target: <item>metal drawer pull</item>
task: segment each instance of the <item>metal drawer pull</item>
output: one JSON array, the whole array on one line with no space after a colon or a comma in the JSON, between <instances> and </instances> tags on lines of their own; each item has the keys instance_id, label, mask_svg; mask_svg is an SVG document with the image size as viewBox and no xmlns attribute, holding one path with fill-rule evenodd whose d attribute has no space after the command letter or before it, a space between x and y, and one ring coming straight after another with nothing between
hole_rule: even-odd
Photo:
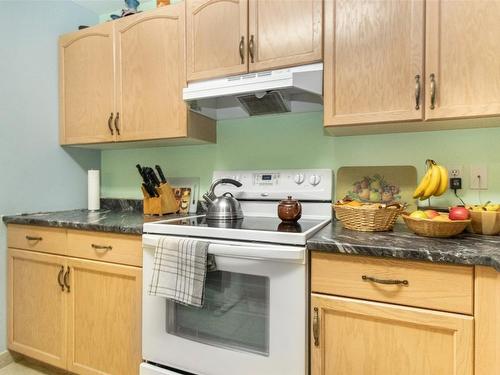
<instances>
[{"instance_id":1,"label":"metal drawer pull","mask_svg":"<svg viewBox=\"0 0 500 375\"><path fill-rule=\"evenodd\" d=\"M40 241L44 239L42 237L32 236L26 235L25 238L29 241Z\"/></svg>"},{"instance_id":2,"label":"metal drawer pull","mask_svg":"<svg viewBox=\"0 0 500 375\"><path fill-rule=\"evenodd\" d=\"M415 109L418 110L420 109L420 102L421 88L420 79L420 75L416 75L415 78L416 83L415 90L415 103L416 101Z\"/></svg>"},{"instance_id":3,"label":"metal drawer pull","mask_svg":"<svg viewBox=\"0 0 500 375\"><path fill-rule=\"evenodd\" d=\"M114 123L114 126L118 136L120 135L119 120L119 112L117 112Z\"/></svg>"},{"instance_id":4,"label":"metal drawer pull","mask_svg":"<svg viewBox=\"0 0 500 375\"><path fill-rule=\"evenodd\" d=\"M114 135L114 132L112 127L113 113L112 111L108 120L108 127L111 133L111 135Z\"/></svg>"},{"instance_id":5,"label":"metal drawer pull","mask_svg":"<svg viewBox=\"0 0 500 375\"><path fill-rule=\"evenodd\" d=\"M313 332L314 344L317 348L319 345L319 312L317 307L314 308L313 325Z\"/></svg>"},{"instance_id":6,"label":"metal drawer pull","mask_svg":"<svg viewBox=\"0 0 500 375\"><path fill-rule=\"evenodd\" d=\"M69 266L65 274L64 275L64 285L66 286L68 294L70 291L69 278L70 272L70 268Z\"/></svg>"},{"instance_id":7,"label":"metal drawer pull","mask_svg":"<svg viewBox=\"0 0 500 375\"><path fill-rule=\"evenodd\" d=\"M430 109L433 110L435 109L436 95L436 87L435 74L433 73L431 74L430 75L430 89L431 93L430 100Z\"/></svg>"},{"instance_id":8,"label":"metal drawer pull","mask_svg":"<svg viewBox=\"0 0 500 375\"><path fill-rule=\"evenodd\" d=\"M93 249L97 250L101 250L110 251L112 250L112 246L107 246L101 245L93 244L91 245Z\"/></svg>"},{"instance_id":9,"label":"metal drawer pull","mask_svg":"<svg viewBox=\"0 0 500 375\"><path fill-rule=\"evenodd\" d=\"M380 284L393 285L401 285L408 286L409 284L408 280L404 280L386 279L379 279L372 277L364 275L363 274L362 279L363 281L372 282Z\"/></svg>"},{"instance_id":10,"label":"metal drawer pull","mask_svg":"<svg viewBox=\"0 0 500 375\"><path fill-rule=\"evenodd\" d=\"M61 288L61 289L64 293L65 287L62 279L64 272L64 266L61 266L61 270L59 271L58 278L58 283Z\"/></svg>"},{"instance_id":11,"label":"metal drawer pull","mask_svg":"<svg viewBox=\"0 0 500 375\"><path fill-rule=\"evenodd\" d=\"M244 36L242 36L239 45L239 51L241 62L241 64L244 64Z\"/></svg>"},{"instance_id":12,"label":"metal drawer pull","mask_svg":"<svg viewBox=\"0 0 500 375\"><path fill-rule=\"evenodd\" d=\"M251 35L249 43L249 52L251 60L251 63L254 63L254 54L255 46L254 39L254 35Z\"/></svg>"}]
</instances>

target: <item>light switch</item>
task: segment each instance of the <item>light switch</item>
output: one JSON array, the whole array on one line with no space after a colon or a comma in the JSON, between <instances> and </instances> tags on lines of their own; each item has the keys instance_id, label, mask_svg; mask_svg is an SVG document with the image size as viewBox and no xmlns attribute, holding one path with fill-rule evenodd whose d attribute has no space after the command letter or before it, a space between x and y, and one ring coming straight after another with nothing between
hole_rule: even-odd
<instances>
[{"instance_id":1,"label":"light switch","mask_svg":"<svg viewBox=\"0 0 500 375\"><path fill-rule=\"evenodd\" d=\"M484 190L488 189L487 168L485 165L470 165L470 189L477 190Z\"/></svg>"}]
</instances>

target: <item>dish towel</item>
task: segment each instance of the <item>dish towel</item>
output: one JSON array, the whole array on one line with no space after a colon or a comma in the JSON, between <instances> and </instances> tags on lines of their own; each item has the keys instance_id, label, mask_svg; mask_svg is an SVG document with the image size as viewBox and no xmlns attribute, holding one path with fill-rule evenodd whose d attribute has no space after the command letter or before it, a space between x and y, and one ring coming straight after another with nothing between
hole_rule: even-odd
<instances>
[{"instance_id":1,"label":"dish towel","mask_svg":"<svg viewBox=\"0 0 500 375\"><path fill-rule=\"evenodd\" d=\"M175 302L194 307L203 307L206 274L207 272L208 242L191 239L162 237L158 241L155 251L153 270L153 274L149 291L149 295L164 297ZM209 262L212 266L213 259Z\"/></svg>"}]
</instances>

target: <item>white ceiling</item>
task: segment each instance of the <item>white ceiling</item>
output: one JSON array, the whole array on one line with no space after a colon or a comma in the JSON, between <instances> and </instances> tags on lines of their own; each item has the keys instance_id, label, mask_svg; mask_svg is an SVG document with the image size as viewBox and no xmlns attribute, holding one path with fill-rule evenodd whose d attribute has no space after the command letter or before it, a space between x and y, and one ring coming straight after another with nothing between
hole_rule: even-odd
<instances>
[{"instance_id":1,"label":"white ceiling","mask_svg":"<svg viewBox=\"0 0 500 375\"><path fill-rule=\"evenodd\" d=\"M70 0L76 3L85 8L86 8L99 15L106 14L112 12L117 11L126 7L124 0ZM138 0L142 3L140 4L148 2L153 0Z\"/></svg>"}]
</instances>

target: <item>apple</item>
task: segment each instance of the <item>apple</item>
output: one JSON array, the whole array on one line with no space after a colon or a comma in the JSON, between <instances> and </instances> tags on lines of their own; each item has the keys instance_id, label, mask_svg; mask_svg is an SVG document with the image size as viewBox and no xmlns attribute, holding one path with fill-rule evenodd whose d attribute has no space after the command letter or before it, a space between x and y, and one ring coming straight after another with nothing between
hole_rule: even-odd
<instances>
[{"instance_id":1,"label":"apple","mask_svg":"<svg viewBox=\"0 0 500 375\"><path fill-rule=\"evenodd\" d=\"M427 218L432 219L440 215L437 211L433 210L428 210L424 211L427 216Z\"/></svg>"},{"instance_id":2,"label":"apple","mask_svg":"<svg viewBox=\"0 0 500 375\"><path fill-rule=\"evenodd\" d=\"M381 200L381 194L377 191L371 191L369 196L369 200L372 202L380 202Z\"/></svg>"},{"instance_id":3,"label":"apple","mask_svg":"<svg viewBox=\"0 0 500 375\"><path fill-rule=\"evenodd\" d=\"M417 210L417 211L412 212L410 215L410 217L420 219L428 219L428 218L425 212Z\"/></svg>"},{"instance_id":4,"label":"apple","mask_svg":"<svg viewBox=\"0 0 500 375\"><path fill-rule=\"evenodd\" d=\"M464 207L452 207L450 210L448 217L452 220L466 220L470 218L470 212Z\"/></svg>"}]
</instances>

